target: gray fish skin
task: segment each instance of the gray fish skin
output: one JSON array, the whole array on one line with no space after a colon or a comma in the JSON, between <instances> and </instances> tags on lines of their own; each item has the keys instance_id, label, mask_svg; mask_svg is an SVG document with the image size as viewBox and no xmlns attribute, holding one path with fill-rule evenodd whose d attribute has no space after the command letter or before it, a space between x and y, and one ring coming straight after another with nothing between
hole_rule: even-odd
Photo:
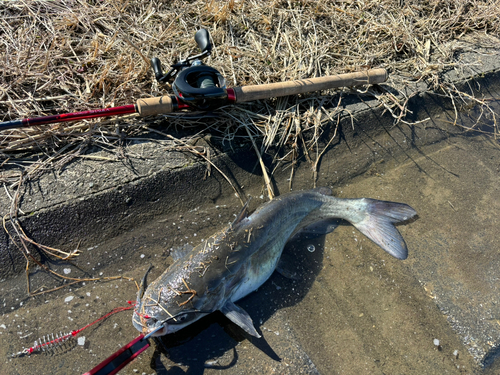
<instances>
[{"instance_id":1,"label":"gray fish skin","mask_svg":"<svg viewBox=\"0 0 500 375\"><path fill-rule=\"evenodd\" d=\"M179 258L158 278L150 284L144 293L139 292L132 321L135 327L145 335L155 331L151 336L161 336L175 332L216 310L220 310L231 320L251 335L260 337L247 313L234 303L258 288L268 279L276 268L286 242L302 229L322 221L338 218L346 220L383 249L398 259L407 259L407 246L394 224L411 219L417 212L408 205L364 198L356 199L344 199L332 197L329 188L318 188L311 190L284 194L262 205L248 217L243 212L235 222L223 231L216 234Z\"/></svg>"}]
</instances>

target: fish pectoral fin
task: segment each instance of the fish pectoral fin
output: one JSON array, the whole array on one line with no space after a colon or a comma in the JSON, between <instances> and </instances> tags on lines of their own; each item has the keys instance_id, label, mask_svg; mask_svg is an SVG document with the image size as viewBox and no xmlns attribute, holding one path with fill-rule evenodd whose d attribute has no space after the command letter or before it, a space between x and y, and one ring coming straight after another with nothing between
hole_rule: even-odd
<instances>
[{"instance_id":1,"label":"fish pectoral fin","mask_svg":"<svg viewBox=\"0 0 500 375\"><path fill-rule=\"evenodd\" d=\"M245 204L242 209L236 217L234 221L231 223L230 228L234 227L235 225L239 223L244 219L248 217L248 207L250 200L250 198Z\"/></svg>"},{"instance_id":2,"label":"fish pectoral fin","mask_svg":"<svg viewBox=\"0 0 500 375\"><path fill-rule=\"evenodd\" d=\"M232 301L227 301L226 303L220 310L227 318L240 327L246 332L251 335L260 339L261 335L256 331L251 318L245 310L231 302Z\"/></svg>"},{"instance_id":3,"label":"fish pectoral fin","mask_svg":"<svg viewBox=\"0 0 500 375\"><path fill-rule=\"evenodd\" d=\"M138 292L137 297L137 303L139 304L143 296L147 286L147 276L149 272L153 267L153 265L151 264L145 273L141 281Z\"/></svg>"}]
</instances>

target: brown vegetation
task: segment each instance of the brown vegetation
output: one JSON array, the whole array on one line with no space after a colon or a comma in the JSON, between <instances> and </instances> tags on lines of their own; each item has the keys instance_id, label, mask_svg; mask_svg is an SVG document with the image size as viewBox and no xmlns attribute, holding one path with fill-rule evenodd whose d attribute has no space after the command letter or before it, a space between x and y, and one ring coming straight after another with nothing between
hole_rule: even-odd
<instances>
[{"instance_id":1,"label":"brown vegetation","mask_svg":"<svg viewBox=\"0 0 500 375\"><path fill-rule=\"evenodd\" d=\"M266 83L361 70L371 67L386 67L391 74L390 85L397 90L410 81L425 80L439 90L442 84L440 73L460 65L455 53L464 47L460 42L467 39L479 44L499 44L500 1L460 0L437 1L393 0L314 1L310 0L236 1L196 0L192 1L92 0L50 0L14 1L0 3L1 62L0 95L1 121L130 104L139 98L163 95L168 88L159 86L154 79L149 62L150 57L159 56L165 66L197 51L193 36L200 27L209 29L215 48L208 64L221 71L230 86ZM68 162L68 150L79 153L89 144L109 144L145 131L136 124L143 124L142 120L125 121L118 130L116 119L97 120L7 131L0 133L0 161L15 157L13 153L29 149L44 152L43 160ZM226 109L219 119L211 120L211 126L227 139L232 139L238 126L249 125L255 137L264 137L263 150L272 145L279 145L312 127L316 139L322 124L335 116L335 111L324 112L324 105L337 106L338 98L317 96L303 109L297 100L280 99L268 106L264 103L258 111ZM386 93L377 96L381 103L399 120L404 120L406 98ZM175 120L176 125L189 126L192 121ZM4 175L2 181L13 181Z\"/></svg>"}]
</instances>

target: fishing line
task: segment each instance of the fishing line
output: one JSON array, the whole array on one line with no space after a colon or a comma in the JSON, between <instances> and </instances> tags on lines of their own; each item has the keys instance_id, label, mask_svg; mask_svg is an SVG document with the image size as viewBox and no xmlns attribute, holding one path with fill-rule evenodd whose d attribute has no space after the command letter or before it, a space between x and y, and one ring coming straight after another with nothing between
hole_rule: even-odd
<instances>
[{"instance_id":1,"label":"fishing line","mask_svg":"<svg viewBox=\"0 0 500 375\"><path fill-rule=\"evenodd\" d=\"M79 329L71 331L71 332L64 334L62 332L54 334L54 333L45 335L36 340L35 341L33 347L26 348L19 352L12 354L12 357L21 357L25 355L30 355L35 352L48 350L52 350L58 347L63 345L66 341L73 337L75 337L84 330L89 327L103 320L116 313L128 310L134 308L135 302L127 301L131 306L123 307L119 307L115 308L108 313Z\"/></svg>"}]
</instances>

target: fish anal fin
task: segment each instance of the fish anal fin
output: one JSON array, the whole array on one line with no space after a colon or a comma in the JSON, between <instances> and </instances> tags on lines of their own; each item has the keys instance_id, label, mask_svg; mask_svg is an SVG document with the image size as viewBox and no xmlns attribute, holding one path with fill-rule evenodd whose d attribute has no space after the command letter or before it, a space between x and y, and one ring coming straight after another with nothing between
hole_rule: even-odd
<instances>
[{"instance_id":1,"label":"fish anal fin","mask_svg":"<svg viewBox=\"0 0 500 375\"><path fill-rule=\"evenodd\" d=\"M316 237L328 234L334 231L341 223L341 219L335 218L327 219L312 224L300 230L297 234L300 235L304 235L312 237Z\"/></svg>"},{"instance_id":2,"label":"fish anal fin","mask_svg":"<svg viewBox=\"0 0 500 375\"><path fill-rule=\"evenodd\" d=\"M342 220L337 218L329 218L310 224L293 232L290 241L295 240L301 237L308 238L314 238L331 233L339 226Z\"/></svg>"},{"instance_id":3,"label":"fish anal fin","mask_svg":"<svg viewBox=\"0 0 500 375\"><path fill-rule=\"evenodd\" d=\"M227 318L240 327L246 332L251 335L260 339L261 335L256 331L251 318L245 310L231 302L232 301L227 301L226 303L220 310Z\"/></svg>"}]
</instances>

